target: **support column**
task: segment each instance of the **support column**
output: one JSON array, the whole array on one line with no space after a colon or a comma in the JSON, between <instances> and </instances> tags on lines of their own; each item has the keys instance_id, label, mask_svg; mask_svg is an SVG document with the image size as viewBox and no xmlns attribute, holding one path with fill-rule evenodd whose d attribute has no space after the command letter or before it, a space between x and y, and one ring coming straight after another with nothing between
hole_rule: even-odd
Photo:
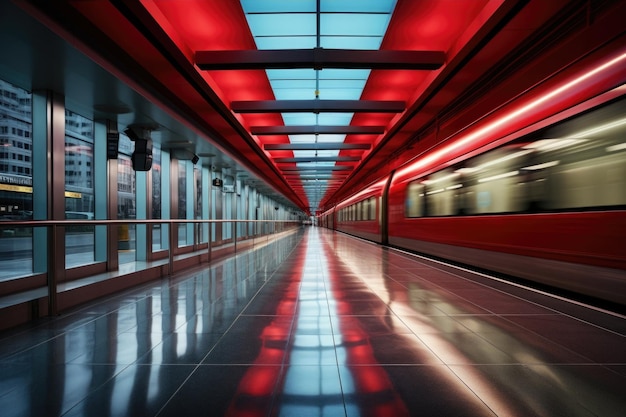
<instances>
[{"instance_id":1,"label":"support column","mask_svg":"<svg viewBox=\"0 0 626 417\"><path fill-rule=\"evenodd\" d=\"M93 161L94 195L94 218L97 220L107 220L107 204L109 197L109 191L107 183L107 134L108 132L107 121L96 121L94 124L94 157ZM103 225L95 227L95 247L94 260L97 262L107 262L107 227Z\"/></svg>"},{"instance_id":2,"label":"support column","mask_svg":"<svg viewBox=\"0 0 626 417\"><path fill-rule=\"evenodd\" d=\"M51 91L42 91L33 93L33 193L38 197L33 203L33 218L37 220L47 219L54 220L65 220L65 104L64 97ZM33 254L34 272L48 272L49 302L49 314L54 316L57 312L56 299L56 290L57 284L65 280L65 227L57 227L54 233L49 233L44 230L34 230Z\"/></svg>"},{"instance_id":3,"label":"support column","mask_svg":"<svg viewBox=\"0 0 626 417\"><path fill-rule=\"evenodd\" d=\"M108 213L107 218L111 220L116 220L118 217L118 159L109 159L107 162L107 186L108 204L107 209ZM119 268L118 245L119 238L118 233L119 226L115 225L116 226L109 226L107 233L107 271L114 271Z\"/></svg>"},{"instance_id":4,"label":"support column","mask_svg":"<svg viewBox=\"0 0 626 417\"><path fill-rule=\"evenodd\" d=\"M148 176L146 171L136 171L136 201L135 205L136 209L136 220L143 220L147 219L147 207L149 198L148 191ZM146 261L148 248L147 245L147 228L146 224L136 224L135 229L135 251L136 261Z\"/></svg>"}]
</instances>

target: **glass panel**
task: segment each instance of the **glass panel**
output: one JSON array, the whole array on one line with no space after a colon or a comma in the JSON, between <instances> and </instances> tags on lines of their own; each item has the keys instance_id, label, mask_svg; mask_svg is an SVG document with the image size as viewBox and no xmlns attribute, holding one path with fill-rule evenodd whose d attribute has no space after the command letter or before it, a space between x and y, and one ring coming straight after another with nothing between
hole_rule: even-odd
<instances>
[{"instance_id":1,"label":"glass panel","mask_svg":"<svg viewBox=\"0 0 626 417\"><path fill-rule=\"evenodd\" d=\"M326 100L359 100L361 95L362 91L361 89L351 89L347 88L339 89L324 89L320 88L319 98Z\"/></svg>"},{"instance_id":2,"label":"glass panel","mask_svg":"<svg viewBox=\"0 0 626 417\"><path fill-rule=\"evenodd\" d=\"M310 90L314 91L316 87L315 79L276 79L270 82L274 90L283 89L301 89Z\"/></svg>"},{"instance_id":3,"label":"glass panel","mask_svg":"<svg viewBox=\"0 0 626 417\"><path fill-rule=\"evenodd\" d=\"M366 80L364 77L360 79L321 79L319 85L321 89L356 89L354 88L362 89L364 88Z\"/></svg>"},{"instance_id":4,"label":"glass panel","mask_svg":"<svg viewBox=\"0 0 626 417\"><path fill-rule=\"evenodd\" d=\"M136 219L136 180L130 156L134 147L132 142L126 135L120 134L118 162L118 208L117 212L118 219ZM136 228L134 224L132 225L120 225L118 228L118 249L119 263L121 264L135 261L135 250L136 246L135 237Z\"/></svg>"},{"instance_id":5,"label":"glass panel","mask_svg":"<svg viewBox=\"0 0 626 417\"><path fill-rule=\"evenodd\" d=\"M373 13L392 13L395 7L396 0L343 0L339 1L335 0L321 0L320 7L321 12L345 12L350 11L350 12Z\"/></svg>"},{"instance_id":6,"label":"glass panel","mask_svg":"<svg viewBox=\"0 0 626 417\"><path fill-rule=\"evenodd\" d=\"M318 121L319 126L329 125L349 125L352 119L353 115L352 113L324 113L319 114Z\"/></svg>"},{"instance_id":7,"label":"glass panel","mask_svg":"<svg viewBox=\"0 0 626 417\"><path fill-rule=\"evenodd\" d=\"M179 160L178 163L178 219L186 219L187 201L187 196L186 189L187 185L186 168L187 161ZM178 225L178 247L187 245L187 225L183 223Z\"/></svg>"},{"instance_id":8,"label":"glass panel","mask_svg":"<svg viewBox=\"0 0 626 417\"><path fill-rule=\"evenodd\" d=\"M382 40L382 36L361 36L357 37L353 36L348 37L346 36L322 36L320 40L320 45L322 48L333 49L345 49L368 50L375 50L380 47Z\"/></svg>"},{"instance_id":9,"label":"glass panel","mask_svg":"<svg viewBox=\"0 0 626 417\"><path fill-rule=\"evenodd\" d=\"M153 149L152 180L152 208L151 219L162 219L162 195L161 191L162 181L161 158L162 153L160 147L154 144ZM160 224L154 224L152 227L152 250L155 251L163 249L163 230L167 227Z\"/></svg>"},{"instance_id":10,"label":"glass panel","mask_svg":"<svg viewBox=\"0 0 626 417\"><path fill-rule=\"evenodd\" d=\"M203 211L203 202L202 179L202 170L198 167L194 167L195 187L195 201L194 218L200 220L204 217L202 215ZM206 224L197 224L195 228L197 237L196 240L197 242L202 243L206 242L204 230L207 228Z\"/></svg>"},{"instance_id":11,"label":"glass panel","mask_svg":"<svg viewBox=\"0 0 626 417\"><path fill-rule=\"evenodd\" d=\"M316 115L312 113L284 113L281 114L284 121L285 125L289 126L308 125L315 125L316 121Z\"/></svg>"},{"instance_id":12,"label":"glass panel","mask_svg":"<svg viewBox=\"0 0 626 417\"><path fill-rule=\"evenodd\" d=\"M290 36L315 35L316 31L316 15L312 13L300 14L274 13L276 14L250 14L246 15L250 29L255 37L278 36Z\"/></svg>"},{"instance_id":13,"label":"glass panel","mask_svg":"<svg viewBox=\"0 0 626 417\"><path fill-rule=\"evenodd\" d=\"M300 89L292 88L290 89L274 89L274 93L276 100L292 100L315 99L315 88L309 89ZM330 97L326 96L324 98L328 99Z\"/></svg>"},{"instance_id":14,"label":"glass panel","mask_svg":"<svg viewBox=\"0 0 626 417\"><path fill-rule=\"evenodd\" d=\"M297 80L308 79L315 80L316 75L314 70L310 69L274 69L270 70L266 70L267 75L270 80L282 79L291 80Z\"/></svg>"},{"instance_id":15,"label":"glass panel","mask_svg":"<svg viewBox=\"0 0 626 417\"><path fill-rule=\"evenodd\" d=\"M316 47L317 41L315 36L286 36L282 37L258 37L254 39L258 50L277 49L310 49Z\"/></svg>"},{"instance_id":16,"label":"glass panel","mask_svg":"<svg viewBox=\"0 0 626 417\"><path fill-rule=\"evenodd\" d=\"M361 36L379 36L385 33L387 25L389 21L390 15L384 14L365 14L343 13L334 13L330 14L322 14L320 23L322 35ZM379 45L375 47L378 49Z\"/></svg>"},{"instance_id":17,"label":"glass panel","mask_svg":"<svg viewBox=\"0 0 626 417\"><path fill-rule=\"evenodd\" d=\"M300 0L296 1L290 0L241 0L242 7L246 13L253 13L298 12L316 12L316 0Z\"/></svg>"},{"instance_id":18,"label":"glass panel","mask_svg":"<svg viewBox=\"0 0 626 417\"><path fill-rule=\"evenodd\" d=\"M93 220L95 204L94 200L93 151L94 123L90 120L66 110L65 165L65 219L70 220ZM67 227L65 239L66 249L65 253L66 261L66 267L70 267L92 263L95 259L95 228L91 226L77 225Z\"/></svg>"},{"instance_id":19,"label":"glass panel","mask_svg":"<svg viewBox=\"0 0 626 417\"><path fill-rule=\"evenodd\" d=\"M369 77L370 71L369 69L335 69L330 68L320 71L319 74L320 80L336 79L337 80L349 80L358 79L365 80Z\"/></svg>"},{"instance_id":20,"label":"glass panel","mask_svg":"<svg viewBox=\"0 0 626 417\"><path fill-rule=\"evenodd\" d=\"M32 228L14 228L2 227L2 221L21 220L31 220L33 207L32 166L33 143L32 138L32 97L30 93L4 81L0 80L0 280L31 274L33 270L32 259Z\"/></svg>"}]
</instances>

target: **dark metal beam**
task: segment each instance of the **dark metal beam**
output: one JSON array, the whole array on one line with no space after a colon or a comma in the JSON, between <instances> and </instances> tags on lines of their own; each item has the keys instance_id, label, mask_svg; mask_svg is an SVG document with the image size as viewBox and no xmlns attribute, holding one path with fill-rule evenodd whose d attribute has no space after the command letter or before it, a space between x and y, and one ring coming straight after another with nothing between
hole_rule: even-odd
<instances>
[{"instance_id":1,"label":"dark metal beam","mask_svg":"<svg viewBox=\"0 0 626 417\"><path fill-rule=\"evenodd\" d=\"M375 135L382 134L386 131L384 126L254 126L250 128L251 134L259 136L266 135L295 135L318 134L352 134Z\"/></svg>"},{"instance_id":2,"label":"dark metal beam","mask_svg":"<svg viewBox=\"0 0 626 417\"><path fill-rule=\"evenodd\" d=\"M385 113L399 113L405 110L405 103L401 101L348 100L326 100L315 99L311 100L272 100L250 101L235 101L231 102L231 108L234 113L279 113L312 112L316 113L327 112L362 112Z\"/></svg>"},{"instance_id":3,"label":"dark metal beam","mask_svg":"<svg viewBox=\"0 0 626 417\"><path fill-rule=\"evenodd\" d=\"M342 165L340 166L334 165L336 166L330 166L308 167L289 167L279 168L284 172L318 172L339 171L346 171L353 170L355 167Z\"/></svg>"},{"instance_id":4,"label":"dark metal beam","mask_svg":"<svg viewBox=\"0 0 626 417\"><path fill-rule=\"evenodd\" d=\"M345 178L338 178L330 176L320 177L302 176L298 178L304 183L313 183L319 181L326 183L341 183L343 182ZM328 175L330 174L326 174L324 175Z\"/></svg>"},{"instance_id":5,"label":"dark metal beam","mask_svg":"<svg viewBox=\"0 0 626 417\"><path fill-rule=\"evenodd\" d=\"M357 143L329 142L320 142L316 143L301 143L267 144L264 145L264 149L268 151L277 150L367 150L371 148L371 144Z\"/></svg>"},{"instance_id":6,"label":"dark metal beam","mask_svg":"<svg viewBox=\"0 0 626 417\"><path fill-rule=\"evenodd\" d=\"M310 157L304 157L282 158L274 158L275 163L295 163L318 162L354 162L362 160L360 157L342 156L330 156L328 157L312 156Z\"/></svg>"},{"instance_id":7,"label":"dark metal beam","mask_svg":"<svg viewBox=\"0 0 626 417\"><path fill-rule=\"evenodd\" d=\"M354 69L379 69L383 70L396 69L423 70L437 70L445 63L445 53L441 51L376 50L329 49L321 48L308 49L274 50L224 50L196 51L195 56L195 64L202 70L226 70L283 69L310 68L319 70L325 68Z\"/></svg>"},{"instance_id":8,"label":"dark metal beam","mask_svg":"<svg viewBox=\"0 0 626 417\"><path fill-rule=\"evenodd\" d=\"M338 172L327 172L323 174L314 175L312 174L302 174L294 173L290 174L286 172L284 177L289 181L294 181L299 180L303 182L321 181L328 182L336 182L343 183L348 175L351 173L345 172L346 175L341 176L337 176Z\"/></svg>"}]
</instances>

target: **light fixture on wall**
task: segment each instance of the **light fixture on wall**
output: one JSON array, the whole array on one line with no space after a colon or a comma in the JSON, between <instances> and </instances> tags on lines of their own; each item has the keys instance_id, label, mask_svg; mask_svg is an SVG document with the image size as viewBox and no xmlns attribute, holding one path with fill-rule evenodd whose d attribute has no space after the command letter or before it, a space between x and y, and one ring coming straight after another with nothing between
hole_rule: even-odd
<instances>
[{"instance_id":1,"label":"light fixture on wall","mask_svg":"<svg viewBox=\"0 0 626 417\"><path fill-rule=\"evenodd\" d=\"M135 143L135 148L131 156L132 166L135 171L149 171L152 166L153 157L152 150L153 145L152 142L149 129L141 126L129 126L124 132L128 137L132 141Z\"/></svg>"}]
</instances>

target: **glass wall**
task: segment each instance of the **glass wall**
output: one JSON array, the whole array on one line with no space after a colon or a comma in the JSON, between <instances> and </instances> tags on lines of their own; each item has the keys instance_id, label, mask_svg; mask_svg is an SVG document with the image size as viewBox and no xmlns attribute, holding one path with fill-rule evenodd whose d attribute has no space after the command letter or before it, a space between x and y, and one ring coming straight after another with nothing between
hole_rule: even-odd
<instances>
[{"instance_id":1,"label":"glass wall","mask_svg":"<svg viewBox=\"0 0 626 417\"><path fill-rule=\"evenodd\" d=\"M203 201L204 197L203 186L202 172L201 167L195 166L194 165L195 191L194 219L203 219ZM208 226L205 224L199 224L195 227L197 239L195 240L199 243L206 243L208 235L206 231Z\"/></svg>"},{"instance_id":2,"label":"glass wall","mask_svg":"<svg viewBox=\"0 0 626 417\"><path fill-rule=\"evenodd\" d=\"M44 228L1 227L3 221L30 220L48 220L48 198L51 194L64 200L54 208L65 213L66 220L87 220L113 218L134 220L138 218L165 219L217 219L254 218L275 218L274 203L228 175L227 181L234 186L234 192L211 186L212 179L226 177L220 172L211 172L209 167L196 166L186 159L170 165L170 155L154 144L152 169L149 174L133 171L131 159L135 143L126 135L120 132L117 160L107 160L106 155L99 150L107 128L104 124L64 109L64 136L51 137L51 141L64 140L63 145L47 142L48 121L45 114L46 94L34 94L0 80L0 281L47 272L49 244ZM64 253L66 269L108 261L106 226L77 225L65 227L65 248L58 248ZM157 225L151 226L152 245L146 248L149 227L132 225L118 225L117 229L118 265L151 259L151 252L167 250L169 246L169 228ZM176 240L180 247L207 243L210 237L221 244L234 238L232 223L226 223L212 228L208 225L182 224L176 229ZM54 149L54 163L64 165L62 190L48 190L51 184L47 170L51 152L48 146ZM249 224L247 233L270 232L270 225ZM245 236L247 227L242 224L237 227L239 236ZM108 188L109 174L117 183ZM75 268L71 279L82 273ZM110 189L117 196L109 200ZM171 187L171 177L175 178L175 187ZM170 211L174 207L178 209L175 215Z\"/></svg>"},{"instance_id":3,"label":"glass wall","mask_svg":"<svg viewBox=\"0 0 626 417\"><path fill-rule=\"evenodd\" d=\"M132 142L126 135L120 134L119 146L118 150L117 181L118 198L117 219L136 219L136 183L135 172L132 167L131 157L134 147ZM135 254L136 244L135 235L136 229L135 225L121 225L118 229L118 238L119 264L135 261Z\"/></svg>"},{"instance_id":4,"label":"glass wall","mask_svg":"<svg viewBox=\"0 0 626 417\"><path fill-rule=\"evenodd\" d=\"M155 145L153 148L153 161L151 173L152 185L152 197L151 202L152 208L151 219L162 219L162 177L161 160L162 153L159 146ZM156 251L164 249L163 226L156 224L152 226L152 250Z\"/></svg>"},{"instance_id":5,"label":"glass wall","mask_svg":"<svg viewBox=\"0 0 626 417\"><path fill-rule=\"evenodd\" d=\"M33 194L32 163L33 149L32 126L32 98L31 93L0 80L0 280L31 274L33 270L32 256L33 252L32 237L32 228L5 228L1 226L1 221L20 220L31 220L33 212Z\"/></svg>"},{"instance_id":6,"label":"glass wall","mask_svg":"<svg viewBox=\"0 0 626 417\"><path fill-rule=\"evenodd\" d=\"M187 206L187 161L183 160L178 160L178 219L187 219ZM178 243L179 247L187 245L187 225L183 223L178 225Z\"/></svg>"},{"instance_id":7,"label":"glass wall","mask_svg":"<svg viewBox=\"0 0 626 417\"><path fill-rule=\"evenodd\" d=\"M91 120L66 110L65 125L66 132L65 141L65 219L70 220L89 220L94 219L94 178L93 174L94 142L94 125ZM76 225L67 227L65 240L66 244L66 268L94 262L95 235L93 226Z\"/></svg>"}]
</instances>

